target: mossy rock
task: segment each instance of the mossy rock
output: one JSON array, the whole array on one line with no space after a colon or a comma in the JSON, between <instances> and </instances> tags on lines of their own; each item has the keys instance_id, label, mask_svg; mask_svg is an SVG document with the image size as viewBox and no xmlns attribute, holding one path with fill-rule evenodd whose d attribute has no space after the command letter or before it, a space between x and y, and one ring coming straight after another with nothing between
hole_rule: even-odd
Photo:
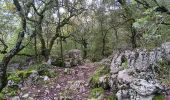
<instances>
[{"instance_id":1,"label":"mossy rock","mask_svg":"<svg viewBox=\"0 0 170 100\"><path fill-rule=\"evenodd\" d=\"M47 76L51 78L53 78L57 76L58 75L56 71L54 70L46 69L42 69L38 71L38 74L41 76Z\"/></svg>"},{"instance_id":2,"label":"mossy rock","mask_svg":"<svg viewBox=\"0 0 170 100\"><path fill-rule=\"evenodd\" d=\"M51 65L45 64L36 64L32 66L28 69L31 70L36 70L40 76L47 76L51 78L56 77L58 75L56 71L52 69L50 68L52 68Z\"/></svg>"},{"instance_id":3,"label":"mossy rock","mask_svg":"<svg viewBox=\"0 0 170 100\"><path fill-rule=\"evenodd\" d=\"M53 65L59 67L64 67L65 66L64 62L60 59L57 59L51 63Z\"/></svg>"},{"instance_id":4,"label":"mossy rock","mask_svg":"<svg viewBox=\"0 0 170 100\"><path fill-rule=\"evenodd\" d=\"M0 93L0 100L4 100L4 94L2 93Z\"/></svg>"},{"instance_id":5,"label":"mossy rock","mask_svg":"<svg viewBox=\"0 0 170 100\"><path fill-rule=\"evenodd\" d=\"M105 76L103 75L109 76L110 69L107 67L103 65L99 66L98 68L90 78L90 86L93 88L97 88L102 86L100 83L99 79L101 78L99 77ZM107 87L102 87L104 88L108 87L106 86ZM107 83L106 82L106 84L107 84Z\"/></svg>"},{"instance_id":6,"label":"mossy rock","mask_svg":"<svg viewBox=\"0 0 170 100\"><path fill-rule=\"evenodd\" d=\"M12 81L16 84L20 83L21 82L21 78L19 77L17 73L12 73L12 74L8 76L7 80L11 80Z\"/></svg>"},{"instance_id":7,"label":"mossy rock","mask_svg":"<svg viewBox=\"0 0 170 100\"><path fill-rule=\"evenodd\" d=\"M32 74L33 70L23 70L21 71L17 71L18 76L21 78L27 78L31 75L29 74Z\"/></svg>"},{"instance_id":8,"label":"mossy rock","mask_svg":"<svg viewBox=\"0 0 170 100\"><path fill-rule=\"evenodd\" d=\"M95 88L91 90L90 95L91 98L97 98L102 95L104 94L104 89L100 87L101 88Z\"/></svg>"},{"instance_id":9,"label":"mossy rock","mask_svg":"<svg viewBox=\"0 0 170 100\"><path fill-rule=\"evenodd\" d=\"M16 84L20 83L22 80L22 79L27 78L29 77L32 72L32 70L17 70L17 71L12 73L8 73L8 78L7 79L12 81Z\"/></svg>"},{"instance_id":10,"label":"mossy rock","mask_svg":"<svg viewBox=\"0 0 170 100\"><path fill-rule=\"evenodd\" d=\"M4 89L3 87L2 94L4 94L8 96L17 96L15 95L19 94L20 91L18 87L10 87L6 86Z\"/></svg>"},{"instance_id":11,"label":"mossy rock","mask_svg":"<svg viewBox=\"0 0 170 100\"><path fill-rule=\"evenodd\" d=\"M37 71L45 68L49 68L47 69L51 68L51 65L39 63L37 64L33 64L35 65L30 66L29 70L37 70Z\"/></svg>"},{"instance_id":12,"label":"mossy rock","mask_svg":"<svg viewBox=\"0 0 170 100\"><path fill-rule=\"evenodd\" d=\"M165 100L165 99L163 95L155 95L152 100Z\"/></svg>"},{"instance_id":13,"label":"mossy rock","mask_svg":"<svg viewBox=\"0 0 170 100\"><path fill-rule=\"evenodd\" d=\"M169 65L170 67L170 62L169 62L165 60L161 60L163 61L159 61L158 65L160 66L156 69L156 73L158 73L158 76L161 82L165 84L170 85L170 77L169 79L170 73L170 69Z\"/></svg>"},{"instance_id":14,"label":"mossy rock","mask_svg":"<svg viewBox=\"0 0 170 100\"><path fill-rule=\"evenodd\" d=\"M91 99L86 99L89 100L98 100L95 98L89 98Z\"/></svg>"},{"instance_id":15,"label":"mossy rock","mask_svg":"<svg viewBox=\"0 0 170 100\"><path fill-rule=\"evenodd\" d=\"M107 97L107 100L116 100L116 96L115 95L111 95Z\"/></svg>"}]
</instances>

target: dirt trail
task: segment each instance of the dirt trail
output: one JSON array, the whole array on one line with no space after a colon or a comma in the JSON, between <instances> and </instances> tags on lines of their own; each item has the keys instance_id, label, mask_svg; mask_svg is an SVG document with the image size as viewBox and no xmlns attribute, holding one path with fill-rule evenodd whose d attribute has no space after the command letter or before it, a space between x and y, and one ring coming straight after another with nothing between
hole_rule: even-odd
<instances>
[{"instance_id":1,"label":"dirt trail","mask_svg":"<svg viewBox=\"0 0 170 100\"><path fill-rule=\"evenodd\" d=\"M33 85L29 87L23 87L22 90L22 94L19 94L22 96L20 96L22 100L26 100L22 97L24 97L24 95L29 97L30 100L61 100L62 96L63 97L69 98L66 100L71 100L69 99L76 100L87 100L88 96L89 96L90 88L88 84L89 78L94 72L96 68L96 66L92 63L88 64L87 64L80 66L79 66L72 68L66 70L65 68L57 68L53 69L55 70L59 73L58 77L52 78L45 84Z\"/></svg>"}]
</instances>

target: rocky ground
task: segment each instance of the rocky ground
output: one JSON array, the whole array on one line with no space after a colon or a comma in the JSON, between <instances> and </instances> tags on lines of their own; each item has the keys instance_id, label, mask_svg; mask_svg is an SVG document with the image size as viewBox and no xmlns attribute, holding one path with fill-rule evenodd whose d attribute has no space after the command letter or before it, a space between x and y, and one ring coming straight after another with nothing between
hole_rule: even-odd
<instances>
[{"instance_id":1,"label":"rocky ground","mask_svg":"<svg viewBox=\"0 0 170 100\"><path fill-rule=\"evenodd\" d=\"M47 78L45 82L40 83L31 85L27 85L21 88L21 92L17 95L19 96L12 97L12 100L86 100L90 97L89 96L91 90L89 84L89 80L90 76L92 76L97 67L94 63L91 63L87 64L71 68L67 69L68 68L64 68L56 67L54 70L58 73L57 77L53 78ZM109 92L106 92L105 95L108 95ZM11 98L6 99L9 100L7 99L11 100Z\"/></svg>"}]
</instances>

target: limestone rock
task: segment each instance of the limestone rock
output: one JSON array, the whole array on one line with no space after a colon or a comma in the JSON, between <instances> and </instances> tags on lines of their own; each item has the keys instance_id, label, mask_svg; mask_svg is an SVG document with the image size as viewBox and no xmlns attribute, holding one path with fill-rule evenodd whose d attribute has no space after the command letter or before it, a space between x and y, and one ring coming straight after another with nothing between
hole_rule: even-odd
<instances>
[{"instance_id":1,"label":"limestone rock","mask_svg":"<svg viewBox=\"0 0 170 100\"><path fill-rule=\"evenodd\" d=\"M128 99L133 100L152 100L153 97L156 93L161 94L165 89L163 85L157 79L158 71L160 67L159 62L166 61L170 61L170 42L166 42L161 45L161 47L156 48L151 51L147 51L146 49L137 49L132 51L130 50L126 50L126 51L115 54L115 55L112 60L110 68L111 71L109 72L111 73L110 77L110 82L109 82L112 89L117 89L117 96L118 100L124 100Z\"/></svg>"},{"instance_id":2,"label":"limestone rock","mask_svg":"<svg viewBox=\"0 0 170 100\"><path fill-rule=\"evenodd\" d=\"M66 67L70 67L80 65L83 63L83 59L82 56L81 51L77 49L75 49L68 51L68 52L65 56L65 62L64 62L66 66Z\"/></svg>"},{"instance_id":3,"label":"limestone rock","mask_svg":"<svg viewBox=\"0 0 170 100\"><path fill-rule=\"evenodd\" d=\"M11 100L22 100L18 97L20 96L15 96L10 99Z\"/></svg>"}]
</instances>

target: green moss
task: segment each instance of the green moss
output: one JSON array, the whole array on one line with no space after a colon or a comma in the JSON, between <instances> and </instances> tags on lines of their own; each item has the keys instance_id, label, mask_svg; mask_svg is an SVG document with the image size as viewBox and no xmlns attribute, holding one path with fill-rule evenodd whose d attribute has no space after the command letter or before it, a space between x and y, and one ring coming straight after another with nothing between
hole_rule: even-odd
<instances>
[{"instance_id":1,"label":"green moss","mask_svg":"<svg viewBox=\"0 0 170 100\"><path fill-rule=\"evenodd\" d=\"M105 67L107 66L101 65L103 66L99 66L98 68L90 78L90 81L91 87L97 88L95 87L100 87L99 80L99 79L101 76L109 74L110 71L109 68Z\"/></svg>"},{"instance_id":2,"label":"green moss","mask_svg":"<svg viewBox=\"0 0 170 100\"><path fill-rule=\"evenodd\" d=\"M170 84L169 76L170 74L169 62L164 60L162 61L160 61L159 64L159 70L158 68L157 73L159 73L159 77L162 82L166 84Z\"/></svg>"},{"instance_id":3,"label":"green moss","mask_svg":"<svg viewBox=\"0 0 170 100\"><path fill-rule=\"evenodd\" d=\"M155 95L153 98L153 100L165 100L164 96L162 95Z\"/></svg>"},{"instance_id":4,"label":"green moss","mask_svg":"<svg viewBox=\"0 0 170 100\"><path fill-rule=\"evenodd\" d=\"M91 99L86 99L89 100L98 100L95 98L89 98Z\"/></svg>"},{"instance_id":5,"label":"green moss","mask_svg":"<svg viewBox=\"0 0 170 100\"><path fill-rule=\"evenodd\" d=\"M4 94L8 96L15 96L19 93L20 89L19 91L18 87L6 87L2 90L2 94Z\"/></svg>"},{"instance_id":6,"label":"green moss","mask_svg":"<svg viewBox=\"0 0 170 100\"><path fill-rule=\"evenodd\" d=\"M4 94L2 93L0 93L0 100L3 100L4 98Z\"/></svg>"},{"instance_id":7,"label":"green moss","mask_svg":"<svg viewBox=\"0 0 170 100\"><path fill-rule=\"evenodd\" d=\"M123 67L123 69L127 69L128 68L128 64L127 59L124 63L123 62L121 66Z\"/></svg>"},{"instance_id":8,"label":"green moss","mask_svg":"<svg viewBox=\"0 0 170 100\"><path fill-rule=\"evenodd\" d=\"M64 67L65 66L64 61L63 63L61 59L55 59L57 60L51 63L51 64L55 66L62 67Z\"/></svg>"},{"instance_id":9,"label":"green moss","mask_svg":"<svg viewBox=\"0 0 170 100\"><path fill-rule=\"evenodd\" d=\"M18 71L16 72L20 78L26 78L30 76L30 74L34 71L32 70L21 70L23 71Z\"/></svg>"},{"instance_id":10,"label":"green moss","mask_svg":"<svg viewBox=\"0 0 170 100\"><path fill-rule=\"evenodd\" d=\"M29 76L32 72L32 70L25 70L19 71L20 70L17 71L12 73L8 73L8 80L12 80L13 81L17 84L20 82L21 82L22 79L29 77Z\"/></svg>"},{"instance_id":11,"label":"green moss","mask_svg":"<svg viewBox=\"0 0 170 100\"><path fill-rule=\"evenodd\" d=\"M21 80L21 79L18 75L17 73L13 73L9 75L8 80L14 81L14 83L18 84Z\"/></svg>"},{"instance_id":12,"label":"green moss","mask_svg":"<svg viewBox=\"0 0 170 100\"><path fill-rule=\"evenodd\" d=\"M56 77L58 75L56 71L54 70L49 69L45 68L44 69L38 70L39 75L42 76L47 76L51 78Z\"/></svg>"},{"instance_id":13,"label":"green moss","mask_svg":"<svg viewBox=\"0 0 170 100\"><path fill-rule=\"evenodd\" d=\"M101 95L104 94L104 89L100 87L101 88L95 88L91 90L90 95L91 98L97 98Z\"/></svg>"},{"instance_id":14,"label":"green moss","mask_svg":"<svg viewBox=\"0 0 170 100\"><path fill-rule=\"evenodd\" d=\"M51 78L56 77L58 75L56 71L50 68L53 68L49 65L45 64L36 64L32 66L28 69L31 70L36 70L40 76L47 76Z\"/></svg>"},{"instance_id":15,"label":"green moss","mask_svg":"<svg viewBox=\"0 0 170 100\"><path fill-rule=\"evenodd\" d=\"M111 95L107 97L107 100L116 100L116 96L115 95Z\"/></svg>"},{"instance_id":16,"label":"green moss","mask_svg":"<svg viewBox=\"0 0 170 100\"><path fill-rule=\"evenodd\" d=\"M45 68L49 68L50 66L46 64L38 63L37 64L33 64L35 65L30 66L29 70L40 70Z\"/></svg>"},{"instance_id":17,"label":"green moss","mask_svg":"<svg viewBox=\"0 0 170 100\"><path fill-rule=\"evenodd\" d=\"M8 73L8 78L6 79L13 81L14 82L12 86L8 86L3 89L2 92L4 94L10 96L14 96L18 94L19 90L18 84L25 78L29 77L29 75L33 72L30 70L23 70L21 71L17 70L17 71L12 73Z\"/></svg>"}]
</instances>

